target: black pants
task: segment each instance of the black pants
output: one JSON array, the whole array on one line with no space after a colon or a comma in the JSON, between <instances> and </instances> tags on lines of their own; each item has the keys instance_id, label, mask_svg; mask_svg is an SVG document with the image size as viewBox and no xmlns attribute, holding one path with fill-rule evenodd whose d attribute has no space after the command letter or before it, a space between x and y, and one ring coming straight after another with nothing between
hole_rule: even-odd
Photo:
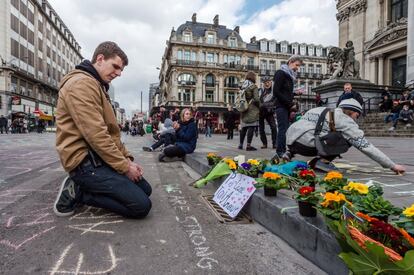
<instances>
[{"instance_id":1,"label":"black pants","mask_svg":"<svg viewBox=\"0 0 414 275\"><path fill-rule=\"evenodd\" d=\"M294 144L288 146L289 152L291 153L291 157L292 157L296 154L303 155L301 156L314 157L319 156L316 148L314 147L310 147L297 142L292 143ZM333 156L327 156L321 157L324 159L331 161L337 157L339 156L335 155Z\"/></svg>"},{"instance_id":2,"label":"black pants","mask_svg":"<svg viewBox=\"0 0 414 275\"><path fill-rule=\"evenodd\" d=\"M0 130L2 135L3 133L3 128L4 130L7 135L8 131L8 127L6 126L0 126Z\"/></svg>"},{"instance_id":3,"label":"black pants","mask_svg":"<svg viewBox=\"0 0 414 275\"><path fill-rule=\"evenodd\" d=\"M234 132L234 128L228 128L227 131L227 139L233 139Z\"/></svg>"},{"instance_id":4,"label":"black pants","mask_svg":"<svg viewBox=\"0 0 414 275\"><path fill-rule=\"evenodd\" d=\"M163 152L168 157L184 157L186 154L186 152L180 147L176 145L172 146L170 146L165 148Z\"/></svg>"},{"instance_id":5,"label":"black pants","mask_svg":"<svg viewBox=\"0 0 414 275\"><path fill-rule=\"evenodd\" d=\"M245 137L247 132L247 144L251 144L253 137L256 126L245 126L247 127L243 127L240 132L240 144L243 145Z\"/></svg>"},{"instance_id":6,"label":"black pants","mask_svg":"<svg viewBox=\"0 0 414 275\"><path fill-rule=\"evenodd\" d=\"M276 152L280 157L285 153L286 149L286 133L289 126L289 112L286 108L282 107L280 107L276 109L276 113L278 126L277 141L277 147Z\"/></svg>"},{"instance_id":7,"label":"black pants","mask_svg":"<svg viewBox=\"0 0 414 275\"><path fill-rule=\"evenodd\" d=\"M267 146L267 139L265 131L265 119L269 125L271 129L272 145L276 147L277 131L276 124L273 112L269 112L266 110L261 110L259 117L259 126L260 138L263 145Z\"/></svg>"},{"instance_id":8,"label":"black pants","mask_svg":"<svg viewBox=\"0 0 414 275\"><path fill-rule=\"evenodd\" d=\"M159 140L152 145L151 146L154 150L164 144L164 146L167 146L175 143L175 135L171 134L164 134L159 137Z\"/></svg>"},{"instance_id":9,"label":"black pants","mask_svg":"<svg viewBox=\"0 0 414 275\"><path fill-rule=\"evenodd\" d=\"M399 118L395 120L393 124L393 128L394 127L396 128L398 123L409 124L413 123L412 122L412 120L408 119Z\"/></svg>"}]
</instances>

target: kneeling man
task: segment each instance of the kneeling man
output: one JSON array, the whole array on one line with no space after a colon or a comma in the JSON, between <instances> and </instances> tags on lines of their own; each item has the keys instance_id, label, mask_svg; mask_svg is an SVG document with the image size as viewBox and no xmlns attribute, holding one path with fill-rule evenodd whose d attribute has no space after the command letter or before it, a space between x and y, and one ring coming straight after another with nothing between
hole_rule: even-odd
<instances>
[{"instance_id":1,"label":"kneeling man","mask_svg":"<svg viewBox=\"0 0 414 275\"><path fill-rule=\"evenodd\" d=\"M91 61L85 60L63 78L60 84L59 97L56 112L56 146L63 168L70 174L62 183L54 207L54 212L59 216L68 216L73 214L76 207L83 204L109 210L125 217L134 218L142 218L148 215L151 208L151 202L149 198L152 190L150 185L143 177L143 170L139 165L133 162L134 159L120 140L120 130L108 95L109 83L121 74L128 61L126 54L113 42L103 42L96 48Z\"/></svg>"},{"instance_id":2,"label":"kneeling man","mask_svg":"<svg viewBox=\"0 0 414 275\"><path fill-rule=\"evenodd\" d=\"M354 99L346 99L341 101L338 107L333 110L334 125L337 132L340 132L342 137L348 142L349 146L353 146L385 168L389 168L397 173L401 173L405 171L405 167L394 163L390 158L372 144L364 137L364 132L359 127L355 120L361 115L362 111L361 103ZM283 157L286 160L290 160L296 153L305 156L317 156L309 163L312 168L318 161L324 168L335 169L333 165L329 163L331 161L339 155L320 156L315 144L315 130L322 112L326 115L323 121L320 137L326 135L329 129L329 113L324 112L325 107L320 107L309 110L299 121L292 124L287 131L287 151ZM324 165L319 160L323 158L331 165Z\"/></svg>"}]
</instances>

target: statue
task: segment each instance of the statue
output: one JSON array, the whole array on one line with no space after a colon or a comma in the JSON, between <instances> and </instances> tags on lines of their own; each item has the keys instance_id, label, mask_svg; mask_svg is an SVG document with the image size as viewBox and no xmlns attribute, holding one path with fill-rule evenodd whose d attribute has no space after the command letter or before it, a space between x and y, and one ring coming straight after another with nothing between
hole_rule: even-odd
<instances>
[{"instance_id":1,"label":"statue","mask_svg":"<svg viewBox=\"0 0 414 275\"><path fill-rule=\"evenodd\" d=\"M360 69L360 63L355 58L355 53L353 43L352 41L348 41L344 49L337 47L332 47L328 54L328 59L327 63L329 70L332 75L329 79L360 79L359 71Z\"/></svg>"}]
</instances>

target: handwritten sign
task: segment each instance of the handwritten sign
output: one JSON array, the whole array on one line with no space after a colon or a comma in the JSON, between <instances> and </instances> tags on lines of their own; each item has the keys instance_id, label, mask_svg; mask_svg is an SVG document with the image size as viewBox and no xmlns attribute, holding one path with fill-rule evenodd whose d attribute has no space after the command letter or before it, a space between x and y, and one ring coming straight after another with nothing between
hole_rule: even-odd
<instances>
[{"instance_id":1,"label":"handwritten sign","mask_svg":"<svg viewBox=\"0 0 414 275\"><path fill-rule=\"evenodd\" d=\"M226 179L221 185L215 193L213 199L230 217L234 219L238 214L249 199L256 189L254 185L255 181L254 179L245 175L232 173Z\"/></svg>"}]
</instances>

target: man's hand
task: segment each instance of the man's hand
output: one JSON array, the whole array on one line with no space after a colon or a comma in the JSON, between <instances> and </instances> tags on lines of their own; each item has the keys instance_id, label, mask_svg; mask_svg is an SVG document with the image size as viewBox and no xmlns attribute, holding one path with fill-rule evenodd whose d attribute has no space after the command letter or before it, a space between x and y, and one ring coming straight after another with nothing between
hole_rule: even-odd
<instances>
[{"instance_id":1,"label":"man's hand","mask_svg":"<svg viewBox=\"0 0 414 275\"><path fill-rule=\"evenodd\" d=\"M128 170L125 175L132 181L135 182L139 180L140 178L141 173L140 172L134 163L133 163L129 161L129 163Z\"/></svg>"},{"instance_id":2,"label":"man's hand","mask_svg":"<svg viewBox=\"0 0 414 275\"><path fill-rule=\"evenodd\" d=\"M131 180L136 181L140 180L142 177L144 172L142 167L136 163L132 162L128 157L128 160L129 166L132 166L137 170L138 174L137 178L134 180L129 177L128 174L129 170L126 175L127 175L129 179L130 178Z\"/></svg>"},{"instance_id":3,"label":"man's hand","mask_svg":"<svg viewBox=\"0 0 414 275\"><path fill-rule=\"evenodd\" d=\"M390 169L395 172L397 174L403 174L405 172L406 168L404 166L397 164L395 166Z\"/></svg>"},{"instance_id":4,"label":"man's hand","mask_svg":"<svg viewBox=\"0 0 414 275\"><path fill-rule=\"evenodd\" d=\"M173 124L173 128L176 130L180 128L180 124L179 123L175 121Z\"/></svg>"}]
</instances>

